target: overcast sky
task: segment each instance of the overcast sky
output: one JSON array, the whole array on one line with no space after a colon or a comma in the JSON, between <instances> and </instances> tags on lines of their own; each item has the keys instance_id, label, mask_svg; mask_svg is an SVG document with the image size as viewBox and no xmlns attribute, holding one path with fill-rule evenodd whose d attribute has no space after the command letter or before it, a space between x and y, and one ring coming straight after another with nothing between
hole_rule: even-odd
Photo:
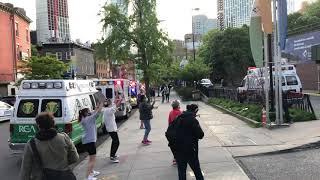
<instances>
[{"instance_id":1,"label":"overcast sky","mask_svg":"<svg viewBox=\"0 0 320 180\"><path fill-rule=\"evenodd\" d=\"M204 14L211 18L216 18L217 10L217 0L157 0L157 8L158 16L160 20L165 20L161 23L161 27L169 33L170 38L175 39L183 39L184 35L191 32L192 14ZM83 43L89 40L93 42L100 38L101 26L99 23L100 18L97 14L106 0L68 0L69 4L69 10L71 34L72 39L81 39ZM0 2L10 2L16 6L24 8L26 10L27 14L33 21L31 25L31 29L36 29L36 13L35 0L0 0ZM294 0L296 3L296 7L297 9L303 0ZM200 8L200 12L192 12L192 8Z\"/></svg>"}]
</instances>

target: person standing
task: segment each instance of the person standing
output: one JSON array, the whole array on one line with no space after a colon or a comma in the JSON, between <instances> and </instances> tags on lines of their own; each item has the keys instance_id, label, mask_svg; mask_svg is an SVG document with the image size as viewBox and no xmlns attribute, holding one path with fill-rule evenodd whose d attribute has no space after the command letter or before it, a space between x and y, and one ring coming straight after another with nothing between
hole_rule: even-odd
<instances>
[{"instance_id":1,"label":"person standing","mask_svg":"<svg viewBox=\"0 0 320 180\"><path fill-rule=\"evenodd\" d=\"M119 163L119 156L116 155L116 153L118 149L120 144L118 135L117 130L117 126L115 118L116 106L115 108L112 104L112 100L108 99L105 104L105 108L103 108L103 116L105 127L110 136L111 136L112 140L111 148L110 153L110 160L115 163Z\"/></svg>"},{"instance_id":2,"label":"person standing","mask_svg":"<svg viewBox=\"0 0 320 180\"><path fill-rule=\"evenodd\" d=\"M169 86L166 86L165 94L166 98L166 101L169 102L170 95L170 91Z\"/></svg>"},{"instance_id":3,"label":"person standing","mask_svg":"<svg viewBox=\"0 0 320 180\"><path fill-rule=\"evenodd\" d=\"M203 180L204 178L201 171L199 159L198 154L198 141L203 138L204 134L197 119L196 120L196 115L198 111L198 105L194 104L190 104L192 105L187 105L187 110L180 115L176 121L180 121L177 130L177 140L175 145L176 153L175 151L178 168L179 180L186 180L186 173L187 165L188 163L194 173L197 180Z\"/></svg>"},{"instance_id":4,"label":"person standing","mask_svg":"<svg viewBox=\"0 0 320 180\"><path fill-rule=\"evenodd\" d=\"M86 175L88 179L89 180L94 180L98 179L94 177L98 176L101 173L97 171L93 171L96 160L96 147L97 133L96 120L98 116L99 116L102 109L102 102L95 111L91 112L90 112L88 108L85 108L79 111L79 121L83 127L84 131L82 138L82 142L84 146L89 154L89 158L87 171Z\"/></svg>"},{"instance_id":5,"label":"person standing","mask_svg":"<svg viewBox=\"0 0 320 180\"><path fill-rule=\"evenodd\" d=\"M172 107L172 109L169 114L168 121L168 125L170 126L177 117L182 114L181 110L180 109L180 102L178 100L174 100L171 105ZM173 161L173 165L176 165L175 150L174 148L171 148L170 144L169 147L170 147L174 157Z\"/></svg>"},{"instance_id":6,"label":"person standing","mask_svg":"<svg viewBox=\"0 0 320 180\"><path fill-rule=\"evenodd\" d=\"M69 167L69 165L73 164L79 160L79 156L75 147L69 136L65 133L58 133L55 128L55 124L54 117L51 113L43 112L38 115L35 120L39 130L36 134L35 137L28 142L25 147L20 172L20 180L42 180L42 170L43 168L56 170L61 171L69 171L70 175L71 176L73 175ZM38 152L38 160L35 155L32 146L32 142L33 143ZM75 179L75 175L72 179L72 177L68 177L69 180ZM41 160L41 162L38 161Z\"/></svg>"},{"instance_id":7,"label":"person standing","mask_svg":"<svg viewBox=\"0 0 320 180\"><path fill-rule=\"evenodd\" d=\"M148 136L151 130L151 126L150 122L152 118L153 119L152 109L154 108L155 101L152 102L152 104L148 103L145 95L142 95L141 98L141 104L139 106L140 120L142 120L144 124L145 129L145 133L142 142L142 144L147 145L151 144L151 142L152 141L148 140Z\"/></svg>"}]
</instances>

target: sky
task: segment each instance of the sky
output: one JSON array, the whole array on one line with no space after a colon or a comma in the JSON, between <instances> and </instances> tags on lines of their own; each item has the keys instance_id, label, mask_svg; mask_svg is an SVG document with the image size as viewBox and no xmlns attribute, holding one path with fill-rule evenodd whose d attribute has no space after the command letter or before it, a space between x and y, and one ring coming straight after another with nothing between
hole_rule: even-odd
<instances>
[{"instance_id":1,"label":"sky","mask_svg":"<svg viewBox=\"0 0 320 180\"><path fill-rule=\"evenodd\" d=\"M184 35L191 32L192 26L192 15L200 14L204 14L211 18L216 18L217 14L217 0L157 0L157 12L159 20L161 20L160 26L164 31L168 32L170 39L183 39ZM69 16L71 35L72 40L79 39L83 42L95 42L96 40L101 38L101 25L99 22L101 18L98 14L106 0L68 0L69 6ZM31 25L32 30L36 30L36 9L35 0L0 0L0 2L9 2L18 7L21 7L25 9L28 17L29 17L34 21ZM303 0L294 0L296 4L296 8L298 8ZM200 11L191 11L195 8L200 8Z\"/></svg>"}]
</instances>

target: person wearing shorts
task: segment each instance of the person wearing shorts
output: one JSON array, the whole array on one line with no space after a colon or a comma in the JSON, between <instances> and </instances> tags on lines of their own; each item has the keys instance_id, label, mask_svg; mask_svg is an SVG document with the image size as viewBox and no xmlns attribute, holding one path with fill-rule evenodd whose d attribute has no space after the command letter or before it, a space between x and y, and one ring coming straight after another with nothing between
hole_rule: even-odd
<instances>
[{"instance_id":1,"label":"person wearing shorts","mask_svg":"<svg viewBox=\"0 0 320 180\"><path fill-rule=\"evenodd\" d=\"M102 108L102 104L100 104L96 110L92 112L90 112L88 108L85 108L79 111L79 121L83 127L84 131L82 138L82 143L83 143L86 150L89 154L89 159L87 171L86 175L88 180L97 180L96 176L97 176L101 173L93 170L96 160L96 146L95 144L97 139L97 135L96 120L97 118L100 114Z\"/></svg>"}]
</instances>

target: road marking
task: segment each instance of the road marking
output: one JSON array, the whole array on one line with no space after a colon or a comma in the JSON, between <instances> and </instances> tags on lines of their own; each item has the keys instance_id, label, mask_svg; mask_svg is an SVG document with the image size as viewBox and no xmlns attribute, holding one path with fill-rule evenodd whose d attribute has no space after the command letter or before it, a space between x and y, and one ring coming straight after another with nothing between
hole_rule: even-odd
<instances>
[{"instance_id":1,"label":"road marking","mask_svg":"<svg viewBox=\"0 0 320 180\"><path fill-rule=\"evenodd\" d=\"M257 145L256 142L252 141L254 140L248 139L250 141L254 144Z\"/></svg>"}]
</instances>

